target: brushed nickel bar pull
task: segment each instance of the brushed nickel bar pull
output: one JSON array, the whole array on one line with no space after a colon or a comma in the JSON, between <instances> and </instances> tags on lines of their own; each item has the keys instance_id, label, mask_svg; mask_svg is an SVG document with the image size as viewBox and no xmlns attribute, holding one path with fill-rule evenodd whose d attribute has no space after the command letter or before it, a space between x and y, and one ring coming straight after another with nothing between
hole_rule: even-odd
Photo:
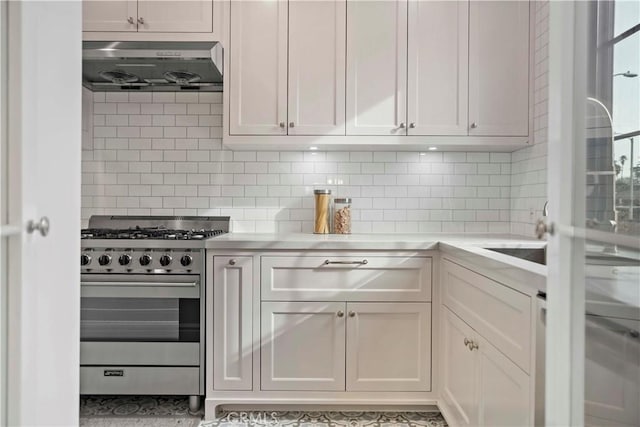
<instances>
[{"instance_id":1,"label":"brushed nickel bar pull","mask_svg":"<svg viewBox=\"0 0 640 427\"><path fill-rule=\"evenodd\" d=\"M323 264L326 265L364 265L368 264L368 260L364 259L360 261L332 261L328 259L326 260L325 260Z\"/></svg>"}]
</instances>

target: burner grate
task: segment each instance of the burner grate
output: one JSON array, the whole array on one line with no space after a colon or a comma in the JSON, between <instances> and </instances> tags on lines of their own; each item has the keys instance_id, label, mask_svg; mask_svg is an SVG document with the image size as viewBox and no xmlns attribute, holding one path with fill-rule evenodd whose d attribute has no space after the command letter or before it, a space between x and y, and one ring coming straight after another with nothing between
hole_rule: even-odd
<instances>
[{"instance_id":1,"label":"burner grate","mask_svg":"<svg viewBox=\"0 0 640 427\"><path fill-rule=\"evenodd\" d=\"M123 229L93 228L83 229L81 232L81 239L135 239L140 240L149 239L172 240L201 240L227 233L222 230L178 230L155 227L146 228L136 227L134 228Z\"/></svg>"}]
</instances>

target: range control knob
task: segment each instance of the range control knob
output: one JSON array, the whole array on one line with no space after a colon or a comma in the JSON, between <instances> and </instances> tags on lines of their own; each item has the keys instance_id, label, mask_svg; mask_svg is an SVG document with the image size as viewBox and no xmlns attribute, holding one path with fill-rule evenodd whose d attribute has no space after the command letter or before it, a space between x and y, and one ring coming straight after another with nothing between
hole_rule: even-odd
<instances>
[{"instance_id":1,"label":"range control knob","mask_svg":"<svg viewBox=\"0 0 640 427\"><path fill-rule=\"evenodd\" d=\"M142 266L146 266L150 264L152 260L152 258L150 255L146 254L140 257L139 261Z\"/></svg>"},{"instance_id":2,"label":"range control knob","mask_svg":"<svg viewBox=\"0 0 640 427\"><path fill-rule=\"evenodd\" d=\"M122 254L119 258L118 260L120 265L125 266L130 264L132 260L132 257L128 254Z\"/></svg>"},{"instance_id":3,"label":"range control knob","mask_svg":"<svg viewBox=\"0 0 640 427\"><path fill-rule=\"evenodd\" d=\"M82 254L81 257L81 265L84 266L88 265L91 261L91 257L90 256L86 254Z\"/></svg>"},{"instance_id":4,"label":"range control knob","mask_svg":"<svg viewBox=\"0 0 640 427\"><path fill-rule=\"evenodd\" d=\"M167 266L171 263L172 259L170 255L165 254L160 257L159 261L162 266Z\"/></svg>"},{"instance_id":5,"label":"range control knob","mask_svg":"<svg viewBox=\"0 0 640 427\"><path fill-rule=\"evenodd\" d=\"M98 261L101 266L105 266L110 264L112 260L112 258L111 256L107 254L102 254L98 259Z\"/></svg>"},{"instance_id":6,"label":"range control knob","mask_svg":"<svg viewBox=\"0 0 640 427\"><path fill-rule=\"evenodd\" d=\"M182 266L186 267L192 264L193 260L193 258L189 255L184 255L181 259L180 261Z\"/></svg>"}]
</instances>

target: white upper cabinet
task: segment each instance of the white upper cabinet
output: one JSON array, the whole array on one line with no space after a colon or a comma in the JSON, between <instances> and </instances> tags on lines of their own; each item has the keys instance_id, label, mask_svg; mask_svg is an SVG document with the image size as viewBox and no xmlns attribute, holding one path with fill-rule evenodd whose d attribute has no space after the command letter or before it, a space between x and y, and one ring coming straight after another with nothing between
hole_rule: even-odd
<instances>
[{"instance_id":1,"label":"white upper cabinet","mask_svg":"<svg viewBox=\"0 0 640 427\"><path fill-rule=\"evenodd\" d=\"M469 136L528 136L529 130L529 1L471 1L469 11Z\"/></svg>"},{"instance_id":2,"label":"white upper cabinet","mask_svg":"<svg viewBox=\"0 0 640 427\"><path fill-rule=\"evenodd\" d=\"M468 75L468 1L409 1L408 20L408 135L467 135Z\"/></svg>"},{"instance_id":3,"label":"white upper cabinet","mask_svg":"<svg viewBox=\"0 0 640 427\"><path fill-rule=\"evenodd\" d=\"M347 123L347 135L406 135L407 77L407 0L387 1L352 1L347 3L347 90L346 101Z\"/></svg>"},{"instance_id":4,"label":"white upper cabinet","mask_svg":"<svg viewBox=\"0 0 640 427\"><path fill-rule=\"evenodd\" d=\"M213 31L213 2L210 0L190 0L166 1L138 0L138 31L143 32L180 32L205 33Z\"/></svg>"},{"instance_id":5,"label":"white upper cabinet","mask_svg":"<svg viewBox=\"0 0 640 427\"><path fill-rule=\"evenodd\" d=\"M289 76L288 105L289 135L345 135L345 52L346 30L346 0L332 0L330 1L293 1L289 3Z\"/></svg>"},{"instance_id":6,"label":"white upper cabinet","mask_svg":"<svg viewBox=\"0 0 640 427\"><path fill-rule=\"evenodd\" d=\"M213 0L176 0L172 1L154 0L102 0L98 1L86 0L83 3L83 31L90 32L141 32L164 33L211 33L213 29Z\"/></svg>"},{"instance_id":7,"label":"white upper cabinet","mask_svg":"<svg viewBox=\"0 0 640 427\"><path fill-rule=\"evenodd\" d=\"M82 6L83 12L83 31L87 31L98 32L103 31L110 32L114 31L123 32L137 32L137 20L138 16L137 11L137 0L115 0L111 1L105 0L103 1L84 1Z\"/></svg>"},{"instance_id":8,"label":"white upper cabinet","mask_svg":"<svg viewBox=\"0 0 640 427\"><path fill-rule=\"evenodd\" d=\"M229 63L229 72L225 79L230 90L229 105L230 135L287 135L287 2L275 0L264 1L231 1L231 20L230 49L226 50Z\"/></svg>"}]
</instances>

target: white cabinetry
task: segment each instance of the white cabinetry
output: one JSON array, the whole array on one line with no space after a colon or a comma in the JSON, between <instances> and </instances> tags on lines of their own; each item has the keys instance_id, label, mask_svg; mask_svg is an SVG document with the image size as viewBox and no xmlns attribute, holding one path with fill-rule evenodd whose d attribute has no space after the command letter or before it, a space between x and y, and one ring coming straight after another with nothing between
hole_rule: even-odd
<instances>
[{"instance_id":1,"label":"white cabinetry","mask_svg":"<svg viewBox=\"0 0 640 427\"><path fill-rule=\"evenodd\" d=\"M345 303L327 302L263 302L262 309L261 389L266 390L327 391L345 389Z\"/></svg>"},{"instance_id":2,"label":"white cabinetry","mask_svg":"<svg viewBox=\"0 0 640 427\"><path fill-rule=\"evenodd\" d=\"M419 303L347 303L347 328L346 371L347 375L346 388L351 391L430 391L431 378L431 304Z\"/></svg>"},{"instance_id":3,"label":"white cabinetry","mask_svg":"<svg viewBox=\"0 0 640 427\"><path fill-rule=\"evenodd\" d=\"M252 328L252 294L253 280L252 257L248 256L231 257L227 256L214 256L210 265L213 275L212 286L207 289L207 294L212 294L213 308L213 321L207 316L207 329L213 332L213 370L208 366L208 372L212 372L207 381L213 380L213 388L220 390L252 390L252 363L253 351Z\"/></svg>"},{"instance_id":4,"label":"white cabinetry","mask_svg":"<svg viewBox=\"0 0 640 427\"><path fill-rule=\"evenodd\" d=\"M229 107L230 133L241 135L286 135L287 107L287 1L231 1L231 30L228 53L229 69L225 81L229 88Z\"/></svg>"},{"instance_id":5,"label":"white cabinetry","mask_svg":"<svg viewBox=\"0 0 640 427\"><path fill-rule=\"evenodd\" d=\"M345 135L345 60L346 4L344 0L322 1L289 1L289 52L288 89L288 135Z\"/></svg>"},{"instance_id":6,"label":"white cabinetry","mask_svg":"<svg viewBox=\"0 0 640 427\"><path fill-rule=\"evenodd\" d=\"M468 13L469 3L465 1L409 1L408 17L408 107L407 111L408 135L467 135L468 78Z\"/></svg>"},{"instance_id":7,"label":"white cabinetry","mask_svg":"<svg viewBox=\"0 0 640 427\"><path fill-rule=\"evenodd\" d=\"M528 1L470 1L469 11L469 134L479 136L525 136L529 134L529 10L530 6Z\"/></svg>"},{"instance_id":8,"label":"white cabinetry","mask_svg":"<svg viewBox=\"0 0 640 427\"><path fill-rule=\"evenodd\" d=\"M389 1L353 1L348 3L347 14L347 89L346 106L348 135L406 135L407 53L407 0L393 0Z\"/></svg>"},{"instance_id":9,"label":"white cabinetry","mask_svg":"<svg viewBox=\"0 0 640 427\"><path fill-rule=\"evenodd\" d=\"M532 298L446 259L442 259L442 297L442 362L443 366L442 393L446 413L453 425L470 426L527 426L533 423L531 366L532 316Z\"/></svg>"},{"instance_id":10,"label":"white cabinetry","mask_svg":"<svg viewBox=\"0 0 640 427\"><path fill-rule=\"evenodd\" d=\"M443 351L443 397L458 425L477 426L524 426L531 425L530 384L529 376L445 306L443 312L442 335Z\"/></svg>"},{"instance_id":11,"label":"white cabinetry","mask_svg":"<svg viewBox=\"0 0 640 427\"><path fill-rule=\"evenodd\" d=\"M139 32L172 33L211 33L213 29L213 0L175 0L171 1L155 0L85 0L83 4L83 32Z\"/></svg>"},{"instance_id":12,"label":"white cabinetry","mask_svg":"<svg viewBox=\"0 0 640 427\"><path fill-rule=\"evenodd\" d=\"M635 320L586 315L586 332L587 336L585 354L585 424L591 426L613 425L624 426L640 426L640 390L638 386L640 382L640 321Z\"/></svg>"},{"instance_id":13,"label":"white cabinetry","mask_svg":"<svg viewBox=\"0 0 640 427\"><path fill-rule=\"evenodd\" d=\"M133 32L137 32L137 0L117 0L109 1L105 0L103 1L83 1L82 9L83 11L83 31L105 31L109 32L114 31Z\"/></svg>"},{"instance_id":14,"label":"white cabinetry","mask_svg":"<svg viewBox=\"0 0 640 427\"><path fill-rule=\"evenodd\" d=\"M231 30L229 54L229 134L236 135L344 135L345 39L346 2L342 0L328 1L273 1L261 1L231 2Z\"/></svg>"}]
</instances>

